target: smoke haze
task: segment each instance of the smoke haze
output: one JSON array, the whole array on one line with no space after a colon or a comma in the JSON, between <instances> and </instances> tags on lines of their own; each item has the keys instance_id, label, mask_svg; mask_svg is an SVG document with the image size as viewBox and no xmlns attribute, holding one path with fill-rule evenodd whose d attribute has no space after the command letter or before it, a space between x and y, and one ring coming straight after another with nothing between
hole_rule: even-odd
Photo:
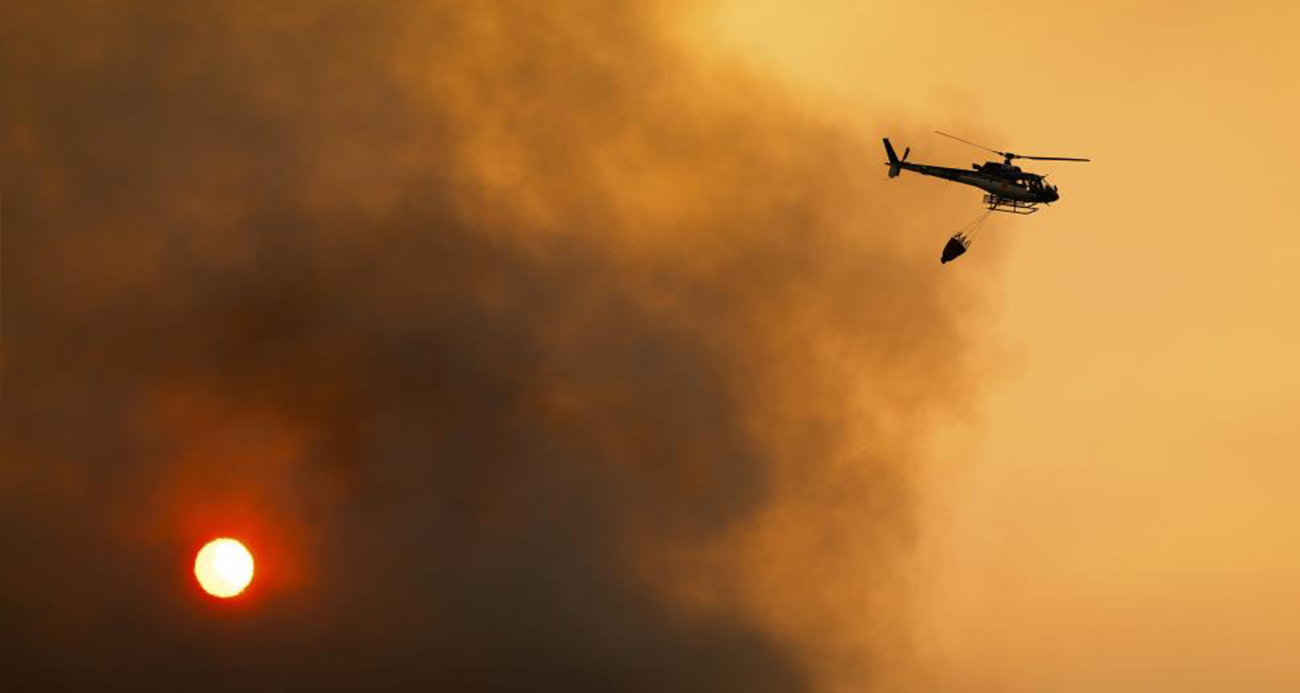
<instances>
[{"instance_id":1,"label":"smoke haze","mask_svg":"<svg viewBox=\"0 0 1300 693\"><path fill-rule=\"evenodd\" d=\"M985 329L1015 347L1011 377L980 380L979 424L970 436L950 424L936 430L928 473L920 480L914 630L925 679L905 689L962 693L1082 693L1138 691L1293 693L1300 690L1300 507L1300 425L1300 279L1295 187L1300 138L1300 84L1300 3L1271 0L1235 4L1036 0L985 5L948 0L894 3L721 0L712 20L691 25L713 50L758 66L803 89L827 91L848 114L888 106L998 150L1092 158L1091 164L1037 162L1030 168L1060 185L1062 201L1032 217L1005 221L996 322ZM907 141L915 161L966 162L984 158L968 146L935 135ZM950 119L963 114L998 130L975 133ZM973 252L950 267L989 256L982 238Z\"/></svg>"},{"instance_id":2,"label":"smoke haze","mask_svg":"<svg viewBox=\"0 0 1300 693\"><path fill-rule=\"evenodd\" d=\"M6 3L3 26L3 535L3 676L6 689L335 689L807 691L883 684L909 651L904 566L913 531L914 474L930 424L970 404L978 266L940 274L937 259L952 197L918 186L885 190L877 135L912 129L868 114L852 127L817 115L817 109L751 71L691 57L673 7L653 2L479 3ZM243 538L259 563L250 593L230 605L201 599L188 573L195 549L221 534Z\"/></svg>"}]
</instances>

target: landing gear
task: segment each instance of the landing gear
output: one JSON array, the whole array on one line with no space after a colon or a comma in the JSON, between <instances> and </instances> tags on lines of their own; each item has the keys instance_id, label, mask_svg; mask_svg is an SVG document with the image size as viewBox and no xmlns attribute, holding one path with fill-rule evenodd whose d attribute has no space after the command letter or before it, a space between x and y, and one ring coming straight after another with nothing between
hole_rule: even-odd
<instances>
[{"instance_id":1,"label":"landing gear","mask_svg":"<svg viewBox=\"0 0 1300 693\"><path fill-rule=\"evenodd\" d=\"M1023 215L1028 215L1037 212L1037 202L1025 202L1002 197L997 195L990 194L986 194L983 200L986 205L988 210Z\"/></svg>"}]
</instances>

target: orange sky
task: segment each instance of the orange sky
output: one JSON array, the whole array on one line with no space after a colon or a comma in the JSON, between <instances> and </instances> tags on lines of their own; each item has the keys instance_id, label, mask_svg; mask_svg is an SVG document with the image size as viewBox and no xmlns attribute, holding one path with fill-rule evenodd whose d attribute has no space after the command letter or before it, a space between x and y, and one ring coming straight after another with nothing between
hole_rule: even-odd
<instances>
[{"instance_id":1,"label":"orange sky","mask_svg":"<svg viewBox=\"0 0 1300 693\"><path fill-rule=\"evenodd\" d=\"M983 310L1001 262L942 272L928 229L945 226L966 196L936 206L921 185L884 187L876 137L765 78L703 63L661 32L684 24L658 1L317 3L72 2L6 5L0 27L3 169L3 423L0 427L1 665L7 688L172 690L276 687L289 690L827 691L879 683L911 661L904 567L911 567L925 435L946 413L967 411L987 376L973 350L989 341ZM195 550L216 535L241 539L257 558L256 580L227 610L201 601L191 573ZM93 590L81 588L85 565L102 574Z\"/></svg>"},{"instance_id":2,"label":"orange sky","mask_svg":"<svg viewBox=\"0 0 1300 693\"><path fill-rule=\"evenodd\" d=\"M1294 39L1300 8L1293 3L1063 3L762 3L734 0L690 30L720 55L741 56L756 70L778 75L794 90L814 95L840 116L881 111L1018 152L1093 157L1093 164L1038 164L1061 187L1062 202L1034 218L1001 220L971 254L945 269L958 274L979 263L1004 262L997 308L1001 354L988 364L996 378L969 428L941 430L934 444L945 460L933 467L920 571L927 683L952 691L1300 691L1300 505L1300 276L1291 267L1300 251L1300 219L1293 201L1300 147L1300 49ZM985 159L979 151L933 135L908 143L915 161L958 166ZM938 200L964 199L977 214L978 191L906 175L888 185L930 189ZM948 229L934 229L934 248L969 219L958 214Z\"/></svg>"},{"instance_id":3,"label":"orange sky","mask_svg":"<svg viewBox=\"0 0 1300 693\"><path fill-rule=\"evenodd\" d=\"M0 666L7 688L241 689L277 681L279 689L642 690L1034 692L1300 690L1299 510L1300 282L1290 270L1300 239L1290 201L1300 149L1299 9L1211 4L921 3L575 1L210 3L72 1L5 4L0 28L3 170L3 424L0 428ZM942 242L981 212L978 190L908 174L888 181L878 138L887 134L916 161L963 167L986 155L928 130L937 128L1025 154L1093 157L1093 164L1042 163L1062 201L1032 218L995 218L966 258L940 267ZM257 556L257 578L239 607L217 613L200 601L189 569L202 541L238 535Z\"/></svg>"}]
</instances>

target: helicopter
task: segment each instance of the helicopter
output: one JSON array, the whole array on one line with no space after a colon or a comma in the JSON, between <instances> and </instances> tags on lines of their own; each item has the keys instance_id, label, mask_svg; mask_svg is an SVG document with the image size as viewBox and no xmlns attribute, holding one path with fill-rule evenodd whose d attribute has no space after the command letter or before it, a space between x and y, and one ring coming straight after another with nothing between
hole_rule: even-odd
<instances>
[{"instance_id":1,"label":"helicopter","mask_svg":"<svg viewBox=\"0 0 1300 693\"><path fill-rule=\"evenodd\" d=\"M1070 157L1033 156L995 150L950 134L935 131L935 133L1004 157L1002 162L990 161L980 164L972 164L972 170L911 163L906 162L911 147L906 148L902 158L898 157L888 138L883 139L888 161L890 179L896 177L905 170L973 186L986 191L983 200L987 210L1023 215L1037 213L1039 204L1049 204L1058 200L1060 196L1056 186L1045 183L1045 176L1024 171L1010 162L1016 159L1087 162L1091 159ZM960 232L947 243L940 261L945 263L965 252L970 243L969 238Z\"/></svg>"}]
</instances>

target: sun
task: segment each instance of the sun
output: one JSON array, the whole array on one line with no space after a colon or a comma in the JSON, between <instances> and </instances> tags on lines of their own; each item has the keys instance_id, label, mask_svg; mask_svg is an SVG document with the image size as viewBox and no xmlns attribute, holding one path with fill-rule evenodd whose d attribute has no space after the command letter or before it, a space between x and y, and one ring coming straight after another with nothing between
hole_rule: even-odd
<instances>
[{"instance_id":1,"label":"sun","mask_svg":"<svg viewBox=\"0 0 1300 693\"><path fill-rule=\"evenodd\" d=\"M253 557L243 544L233 538L218 538L206 544L197 554L194 564L194 573L200 585L207 593L220 598L229 598L240 594L251 581L254 570Z\"/></svg>"}]
</instances>

